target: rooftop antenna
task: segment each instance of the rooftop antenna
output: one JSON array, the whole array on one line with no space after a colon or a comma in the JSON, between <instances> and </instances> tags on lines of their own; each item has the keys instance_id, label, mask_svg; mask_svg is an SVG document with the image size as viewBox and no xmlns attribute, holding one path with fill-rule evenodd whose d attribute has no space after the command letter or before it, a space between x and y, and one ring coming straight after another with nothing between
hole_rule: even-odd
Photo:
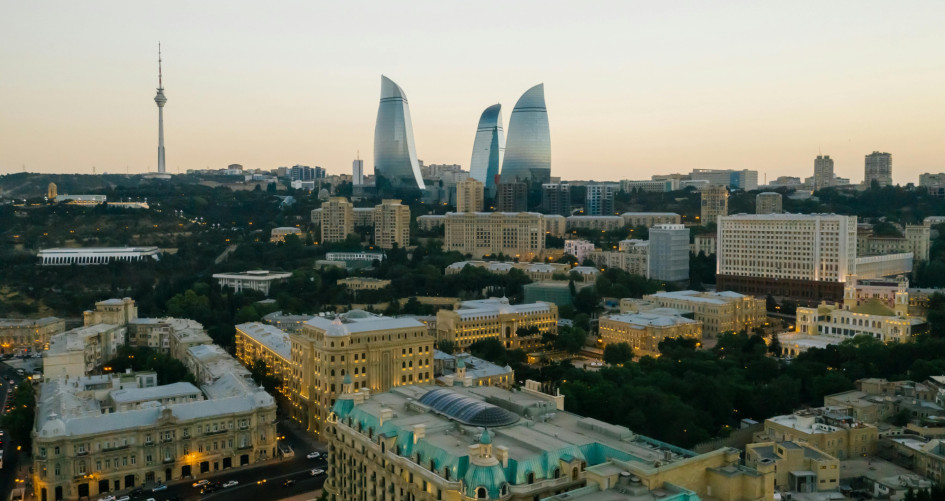
<instances>
[{"instance_id":1,"label":"rooftop antenna","mask_svg":"<svg viewBox=\"0 0 945 501\"><path fill-rule=\"evenodd\" d=\"M162 69L161 48L161 44L159 41L159 89L163 89L162 80Z\"/></svg>"}]
</instances>

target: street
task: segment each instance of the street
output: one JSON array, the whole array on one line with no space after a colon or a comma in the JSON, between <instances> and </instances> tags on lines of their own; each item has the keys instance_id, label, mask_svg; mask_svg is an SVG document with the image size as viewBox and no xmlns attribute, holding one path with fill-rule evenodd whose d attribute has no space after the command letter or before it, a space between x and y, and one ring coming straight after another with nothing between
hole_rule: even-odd
<instances>
[{"instance_id":1,"label":"street","mask_svg":"<svg viewBox=\"0 0 945 501\"><path fill-rule=\"evenodd\" d=\"M3 466L0 470L0 492L5 500L13 488L24 485L14 485L15 483L18 464L18 454L11 442L12 438L5 432L2 438L4 443L0 448L3 452ZM4 363L0 363L0 409L5 406L8 399L7 394L8 389L15 389L16 384L24 378L17 375L14 369ZM15 381L12 385L7 382L11 380Z\"/></svg>"},{"instance_id":2,"label":"street","mask_svg":"<svg viewBox=\"0 0 945 501\"><path fill-rule=\"evenodd\" d=\"M192 487L193 480L172 485L166 490L153 493L147 487L139 499L145 499L152 497L159 501L175 498L177 496L184 500L206 500L249 501L274 500L311 492L311 499L318 497L313 491L320 489L326 478L324 474L314 477L309 473L312 468L326 469L325 459L310 460L305 458L305 451L300 451L296 457L274 464L251 469L237 469L204 478L225 482L231 480L239 480L239 485L219 490L206 495L199 495L200 489ZM283 481L296 480L293 486L283 488Z\"/></svg>"}]
</instances>

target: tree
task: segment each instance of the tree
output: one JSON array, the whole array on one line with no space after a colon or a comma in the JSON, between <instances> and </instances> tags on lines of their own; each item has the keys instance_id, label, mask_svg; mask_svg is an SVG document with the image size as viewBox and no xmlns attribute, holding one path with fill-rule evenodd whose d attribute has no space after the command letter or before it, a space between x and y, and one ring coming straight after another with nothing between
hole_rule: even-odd
<instances>
[{"instance_id":1,"label":"tree","mask_svg":"<svg viewBox=\"0 0 945 501\"><path fill-rule=\"evenodd\" d=\"M17 384L11 403L11 410L5 414L0 422L5 430L9 432L15 442L20 445L26 450L30 449L31 434L35 413L35 393L32 386L29 381L25 380Z\"/></svg>"},{"instance_id":2,"label":"tree","mask_svg":"<svg viewBox=\"0 0 945 501\"><path fill-rule=\"evenodd\" d=\"M436 341L436 348L440 351L445 353L450 354L454 353L456 347L454 342L449 340L442 340Z\"/></svg>"},{"instance_id":3,"label":"tree","mask_svg":"<svg viewBox=\"0 0 945 501\"><path fill-rule=\"evenodd\" d=\"M587 332L583 329L577 326L573 327L562 326L559 330L557 335L554 341L554 345L556 349L565 351L571 354L575 354L581 351L584 346L587 336Z\"/></svg>"},{"instance_id":4,"label":"tree","mask_svg":"<svg viewBox=\"0 0 945 501\"><path fill-rule=\"evenodd\" d=\"M768 346L768 352L776 356L780 356L782 351L782 347L777 333L776 332L772 334L770 343Z\"/></svg>"},{"instance_id":5,"label":"tree","mask_svg":"<svg viewBox=\"0 0 945 501\"><path fill-rule=\"evenodd\" d=\"M597 308L601 299L596 293L594 287L586 287L581 289L573 299L573 305L576 312L591 315Z\"/></svg>"},{"instance_id":6,"label":"tree","mask_svg":"<svg viewBox=\"0 0 945 501\"><path fill-rule=\"evenodd\" d=\"M260 318L259 314L253 305L248 305L238 309L234 317L234 324L240 324L250 322L257 322Z\"/></svg>"},{"instance_id":7,"label":"tree","mask_svg":"<svg viewBox=\"0 0 945 501\"><path fill-rule=\"evenodd\" d=\"M613 365L620 365L632 361L633 357L633 348L627 343L616 343L614 344L609 344L604 348L603 358L604 362Z\"/></svg>"}]
</instances>

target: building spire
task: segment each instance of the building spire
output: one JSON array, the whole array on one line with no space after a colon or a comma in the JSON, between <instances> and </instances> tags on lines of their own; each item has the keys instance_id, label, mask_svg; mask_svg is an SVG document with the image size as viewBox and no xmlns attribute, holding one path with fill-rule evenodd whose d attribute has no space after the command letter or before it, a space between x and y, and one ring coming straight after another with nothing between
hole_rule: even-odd
<instances>
[{"instance_id":1,"label":"building spire","mask_svg":"<svg viewBox=\"0 0 945 501\"><path fill-rule=\"evenodd\" d=\"M161 48L161 44L159 41L159 61L158 59L159 65L159 89L163 89L162 80L162 69Z\"/></svg>"}]
</instances>

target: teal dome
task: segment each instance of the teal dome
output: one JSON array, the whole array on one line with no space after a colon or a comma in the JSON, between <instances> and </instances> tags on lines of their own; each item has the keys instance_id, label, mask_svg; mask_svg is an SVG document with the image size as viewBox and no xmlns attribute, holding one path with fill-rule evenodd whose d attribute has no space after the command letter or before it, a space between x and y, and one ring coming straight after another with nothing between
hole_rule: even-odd
<instances>
[{"instance_id":1,"label":"teal dome","mask_svg":"<svg viewBox=\"0 0 945 501\"><path fill-rule=\"evenodd\" d=\"M492 442L491 437L487 429L484 429L482 434L480 438L480 444L491 444Z\"/></svg>"},{"instance_id":2,"label":"teal dome","mask_svg":"<svg viewBox=\"0 0 945 501\"><path fill-rule=\"evenodd\" d=\"M463 487L466 497L477 498L477 489L484 488L488 494L487 498L496 499L502 497L502 487L508 483L504 471L500 465L496 464L492 466L482 466L470 464L463 478Z\"/></svg>"},{"instance_id":3,"label":"teal dome","mask_svg":"<svg viewBox=\"0 0 945 501\"><path fill-rule=\"evenodd\" d=\"M344 376L343 383L343 384L347 385L352 383L352 379L350 373L348 373Z\"/></svg>"}]
</instances>

